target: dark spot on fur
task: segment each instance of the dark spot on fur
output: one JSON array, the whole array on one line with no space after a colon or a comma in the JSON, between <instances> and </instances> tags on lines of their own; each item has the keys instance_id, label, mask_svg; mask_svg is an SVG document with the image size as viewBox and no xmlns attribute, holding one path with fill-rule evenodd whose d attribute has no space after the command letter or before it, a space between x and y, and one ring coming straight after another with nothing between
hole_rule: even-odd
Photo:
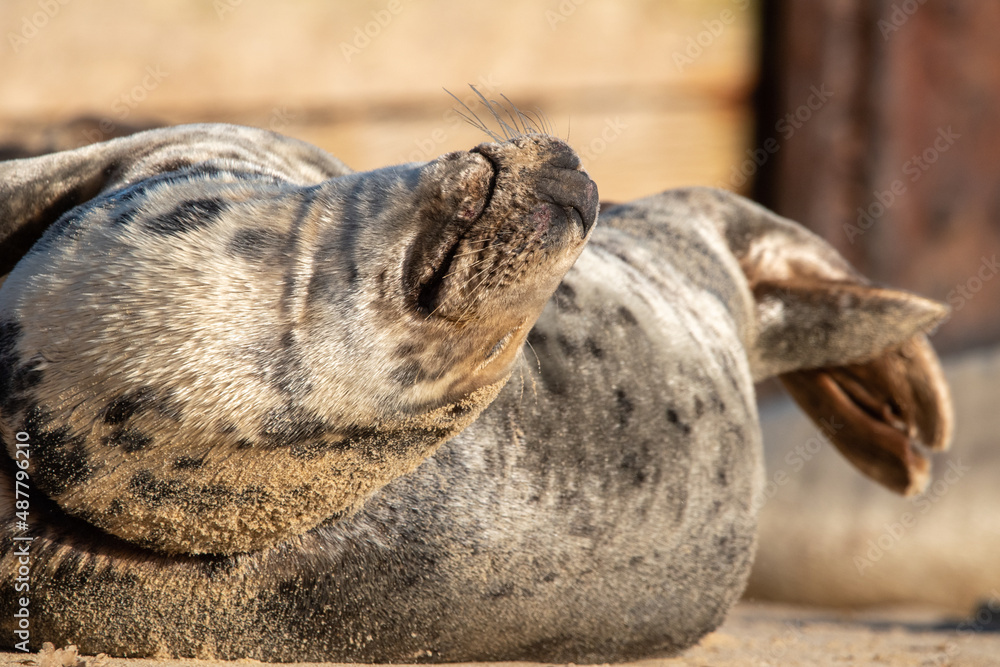
<instances>
[{"instance_id":1,"label":"dark spot on fur","mask_svg":"<svg viewBox=\"0 0 1000 667\"><path fill-rule=\"evenodd\" d=\"M122 515L127 509L126 505L120 498L114 498L109 504L105 512L106 515L112 517L117 517Z\"/></svg>"},{"instance_id":2,"label":"dark spot on fur","mask_svg":"<svg viewBox=\"0 0 1000 667\"><path fill-rule=\"evenodd\" d=\"M453 417L459 417L467 414L473 410L474 406L469 405L461 403L456 403L449 408L448 413L450 415Z\"/></svg>"},{"instance_id":3,"label":"dark spot on fur","mask_svg":"<svg viewBox=\"0 0 1000 667\"><path fill-rule=\"evenodd\" d=\"M576 345L560 332L556 337L556 339L558 344L566 356L573 356L577 349Z\"/></svg>"},{"instance_id":4,"label":"dark spot on fur","mask_svg":"<svg viewBox=\"0 0 1000 667\"><path fill-rule=\"evenodd\" d=\"M240 450L248 450L254 448L254 442L250 439L246 438L242 438L236 441L236 448Z\"/></svg>"},{"instance_id":5,"label":"dark spot on fur","mask_svg":"<svg viewBox=\"0 0 1000 667\"><path fill-rule=\"evenodd\" d=\"M423 370L421 364L415 360L411 360L402 364L395 369L390 376L392 380L401 385L406 386L414 385L420 380L423 375Z\"/></svg>"},{"instance_id":6,"label":"dark spot on fur","mask_svg":"<svg viewBox=\"0 0 1000 667\"><path fill-rule=\"evenodd\" d=\"M317 440L322 436L329 434L332 430L331 426L314 414L300 407L286 405L270 410L263 419L259 435L263 444L272 448L285 447Z\"/></svg>"},{"instance_id":7,"label":"dark spot on fur","mask_svg":"<svg viewBox=\"0 0 1000 667\"><path fill-rule=\"evenodd\" d=\"M111 224L118 226L127 226L132 223L139 212L138 207L132 207L130 208L124 208L112 219Z\"/></svg>"},{"instance_id":8,"label":"dark spot on fur","mask_svg":"<svg viewBox=\"0 0 1000 667\"><path fill-rule=\"evenodd\" d=\"M173 468L177 470L187 470L201 468L204 464L204 458L197 458L188 456L184 456L174 459Z\"/></svg>"},{"instance_id":9,"label":"dark spot on fur","mask_svg":"<svg viewBox=\"0 0 1000 667\"><path fill-rule=\"evenodd\" d=\"M604 350L599 345L593 338L588 338L585 343L587 348L591 355L598 359L602 359L604 356Z\"/></svg>"},{"instance_id":10,"label":"dark spot on fur","mask_svg":"<svg viewBox=\"0 0 1000 667\"><path fill-rule=\"evenodd\" d=\"M579 312L580 308L576 302L576 292L567 282L561 282L557 288L553 296L553 301L560 310L568 312Z\"/></svg>"},{"instance_id":11,"label":"dark spot on fur","mask_svg":"<svg viewBox=\"0 0 1000 667\"><path fill-rule=\"evenodd\" d=\"M43 374L38 368L41 362L39 359L32 359L21 365L16 349L21 336L21 327L16 321L0 322L0 410L8 415L16 414L27 405L31 391L41 383Z\"/></svg>"},{"instance_id":12,"label":"dark spot on fur","mask_svg":"<svg viewBox=\"0 0 1000 667\"><path fill-rule=\"evenodd\" d=\"M32 443L32 456L33 478L41 489L53 496L58 496L71 486L83 482L91 476L95 469L90 463L84 446L85 438L80 435L71 435L70 428L67 424L50 429L51 417L49 412L35 404L26 412L20 430L27 432Z\"/></svg>"},{"instance_id":13,"label":"dark spot on fur","mask_svg":"<svg viewBox=\"0 0 1000 667\"><path fill-rule=\"evenodd\" d=\"M282 581L276 589L279 596L286 597L291 597L297 595L300 591L301 582L296 579Z\"/></svg>"},{"instance_id":14,"label":"dark spot on fur","mask_svg":"<svg viewBox=\"0 0 1000 667\"><path fill-rule=\"evenodd\" d=\"M259 503L268 495L261 487L253 486L242 488L233 488L226 484L212 484L197 486L187 485L177 480L166 480L158 478L151 470L140 470L129 480L129 490L134 498L151 508L155 508L167 504L182 505L185 511L195 515L227 506L243 507ZM155 540L149 546L155 546Z\"/></svg>"},{"instance_id":15,"label":"dark spot on fur","mask_svg":"<svg viewBox=\"0 0 1000 667\"><path fill-rule=\"evenodd\" d=\"M486 592L485 597L491 599L497 599L512 596L515 590L514 584L510 582L502 584L499 588Z\"/></svg>"},{"instance_id":16,"label":"dark spot on fur","mask_svg":"<svg viewBox=\"0 0 1000 667\"><path fill-rule=\"evenodd\" d=\"M618 309L618 313L621 320L625 324L634 326L638 325L638 321L630 309L624 306L620 306Z\"/></svg>"},{"instance_id":17,"label":"dark spot on fur","mask_svg":"<svg viewBox=\"0 0 1000 667\"><path fill-rule=\"evenodd\" d=\"M640 486L646 481L647 476L638 460L638 454L635 452L628 452L623 457L619 465L619 469L629 477L634 486Z\"/></svg>"},{"instance_id":18,"label":"dark spot on fur","mask_svg":"<svg viewBox=\"0 0 1000 667\"><path fill-rule=\"evenodd\" d=\"M81 553L70 549L67 549L62 558L59 559L53 575L53 579L65 585L74 586L82 586L90 583L88 580L93 571L93 565L91 561L88 568Z\"/></svg>"},{"instance_id":19,"label":"dark spot on fur","mask_svg":"<svg viewBox=\"0 0 1000 667\"><path fill-rule=\"evenodd\" d=\"M104 423L115 425L121 424L145 410L148 406L153 396L152 388L145 386L137 390L125 393L115 398L105 407L103 417Z\"/></svg>"},{"instance_id":20,"label":"dark spot on fur","mask_svg":"<svg viewBox=\"0 0 1000 667\"><path fill-rule=\"evenodd\" d=\"M157 479L150 470L141 470L133 475L129 482L129 490L136 499L151 508L155 508L167 503L176 501L179 497L182 485L177 481L166 481Z\"/></svg>"},{"instance_id":21,"label":"dark spot on fur","mask_svg":"<svg viewBox=\"0 0 1000 667\"><path fill-rule=\"evenodd\" d=\"M407 358L415 354L419 354L425 350L427 345L424 341L411 341L402 344L397 347L395 351L395 356L405 358Z\"/></svg>"},{"instance_id":22,"label":"dark spot on fur","mask_svg":"<svg viewBox=\"0 0 1000 667\"><path fill-rule=\"evenodd\" d=\"M721 486L728 486L728 479L726 470L724 468L720 468L716 474L716 482Z\"/></svg>"},{"instance_id":23,"label":"dark spot on fur","mask_svg":"<svg viewBox=\"0 0 1000 667\"><path fill-rule=\"evenodd\" d=\"M699 418L703 416L704 412L704 406L703 402L700 397L696 396L695 398L695 402L694 406L695 410L695 415Z\"/></svg>"},{"instance_id":24,"label":"dark spot on fur","mask_svg":"<svg viewBox=\"0 0 1000 667\"><path fill-rule=\"evenodd\" d=\"M283 247L285 240L283 236L270 230L262 229L248 228L239 230L235 233L227 246L227 251L231 256L252 261L260 261L273 256Z\"/></svg>"},{"instance_id":25,"label":"dark spot on fur","mask_svg":"<svg viewBox=\"0 0 1000 667\"><path fill-rule=\"evenodd\" d=\"M217 507L221 505L234 505L238 507L246 507L257 503L265 495L261 487L255 485L234 489L224 483L219 483L196 487L182 486L185 499L189 501L194 500L198 508L207 509Z\"/></svg>"},{"instance_id":26,"label":"dark spot on fur","mask_svg":"<svg viewBox=\"0 0 1000 667\"><path fill-rule=\"evenodd\" d=\"M619 388L615 392L619 425L624 428L628 423L634 410L634 406L632 402L628 397L625 391Z\"/></svg>"},{"instance_id":27,"label":"dark spot on fur","mask_svg":"<svg viewBox=\"0 0 1000 667\"><path fill-rule=\"evenodd\" d=\"M132 453L146 448L152 443L153 439L138 429L129 427L116 429L106 440L106 444L114 446L122 447L125 452Z\"/></svg>"},{"instance_id":28,"label":"dark spot on fur","mask_svg":"<svg viewBox=\"0 0 1000 667\"><path fill-rule=\"evenodd\" d=\"M193 164L190 160L182 158L175 158L163 163L157 167L157 173L167 173L181 170L191 166Z\"/></svg>"},{"instance_id":29,"label":"dark spot on fur","mask_svg":"<svg viewBox=\"0 0 1000 667\"><path fill-rule=\"evenodd\" d=\"M169 212L146 221L146 227L156 233L164 235L177 235L205 227L213 223L226 210L226 204L221 198L206 198L186 201Z\"/></svg>"},{"instance_id":30,"label":"dark spot on fur","mask_svg":"<svg viewBox=\"0 0 1000 667\"><path fill-rule=\"evenodd\" d=\"M688 424L681 422L678 413L673 408L668 408L666 413L667 419L670 423L675 425L682 430L684 434L689 434L692 428Z\"/></svg>"},{"instance_id":31,"label":"dark spot on fur","mask_svg":"<svg viewBox=\"0 0 1000 667\"><path fill-rule=\"evenodd\" d=\"M553 362L548 335L534 328L527 335L527 340L538 359L542 382L550 393L557 395L565 394L567 382L564 372L560 364Z\"/></svg>"},{"instance_id":32,"label":"dark spot on fur","mask_svg":"<svg viewBox=\"0 0 1000 667\"><path fill-rule=\"evenodd\" d=\"M203 556L200 561L200 568L206 577L210 580L223 576L229 575L236 571L239 563L236 557L232 556L216 555L210 556Z\"/></svg>"},{"instance_id":33,"label":"dark spot on fur","mask_svg":"<svg viewBox=\"0 0 1000 667\"><path fill-rule=\"evenodd\" d=\"M307 394L311 389L311 384L308 380L308 374L302 362L293 332L288 331L279 339L277 351L271 356L269 367L265 372L270 379L272 385L280 391L290 394L297 395Z\"/></svg>"}]
</instances>

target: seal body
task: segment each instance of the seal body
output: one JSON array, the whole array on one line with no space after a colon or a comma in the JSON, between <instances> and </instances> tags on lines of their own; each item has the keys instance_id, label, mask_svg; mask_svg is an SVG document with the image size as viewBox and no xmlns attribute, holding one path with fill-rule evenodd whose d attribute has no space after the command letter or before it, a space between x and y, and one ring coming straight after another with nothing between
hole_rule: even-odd
<instances>
[{"instance_id":1,"label":"seal body","mask_svg":"<svg viewBox=\"0 0 1000 667\"><path fill-rule=\"evenodd\" d=\"M795 291L759 291L762 277L801 275L803 266L839 285L857 276L817 238L734 195L706 189L674 191L606 210L592 233L595 192L564 143L530 134L429 163L358 175L298 143L275 143L259 156L239 154L264 176L240 177L234 164L201 161L196 179L153 167L206 137L243 148L253 131L213 128L164 130L147 138L168 148L138 166L115 165L123 174L86 210L70 205L10 276L0 292L6 327L0 358L6 375L3 434L9 458L0 498L12 514L17 440L23 432L35 441L31 520L32 640L75 643L85 652L274 660L395 661L517 660L603 662L675 654L717 626L744 588L753 555L763 467L753 379L810 365L810 354L759 347L795 323L777 306L822 313L829 336L812 343L813 365L866 360L916 334L934 317L921 310L887 342L874 333L846 354L838 333L866 304L838 298L831 309L813 308ZM73 274L73 262L93 262L95 246L140 255L140 272L167 256L163 288L118 272L119 285ZM72 335L28 331L58 317L54 304L33 320L27 296L66 282L60 301L95 298L97 314ZM120 353L101 337L114 326L124 327L139 348ZM9 533L0 539L3 572L15 572L18 548ZM214 239L210 220L241 208L240 224ZM227 348L227 316L258 327ZM108 172L100 149L84 150L49 168L77 159ZM16 604L16 581L4 574L0 594L5 608ZM46 207L13 203L26 219L43 220ZM124 365L139 357L128 373L99 370L109 357ZM213 303L202 285L211 274L223 282ZM118 215L141 219L141 229L116 227ZM89 385L73 363L95 369ZM293 167L262 169L282 157ZM149 329L155 319L175 337ZM0 623L9 638L10 613Z\"/></svg>"}]
</instances>

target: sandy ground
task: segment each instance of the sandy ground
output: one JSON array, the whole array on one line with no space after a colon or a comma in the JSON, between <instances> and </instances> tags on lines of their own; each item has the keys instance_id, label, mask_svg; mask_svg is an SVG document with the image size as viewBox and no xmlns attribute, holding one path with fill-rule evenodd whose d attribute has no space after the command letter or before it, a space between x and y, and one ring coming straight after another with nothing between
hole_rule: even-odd
<instances>
[{"instance_id":1,"label":"sandy ground","mask_svg":"<svg viewBox=\"0 0 1000 667\"><path fill-rule=\"evenodd\" d=\"M852 665L969 667L1000 666L1000 625L977 623L974 617L966 619L944 616L930 609L899 608L850 613L787 605L741 602L720 630L707 636L700 644L679 658L631 663L637 667L731 667L800 666L819 667ZM1 664L46 667L65 666L82 667L166 667L263 664L255 661L148 660L77 657L63 652L59 655L0 653ZM336 663L293 663L297 665L332 665Z\"/></svg>"}]
</instances>

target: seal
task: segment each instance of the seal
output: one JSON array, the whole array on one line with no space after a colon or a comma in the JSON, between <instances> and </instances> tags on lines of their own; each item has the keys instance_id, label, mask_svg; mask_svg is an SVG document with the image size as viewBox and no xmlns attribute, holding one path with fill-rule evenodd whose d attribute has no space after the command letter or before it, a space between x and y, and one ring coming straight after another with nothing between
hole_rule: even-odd
<instances>
[{"instance_id":1,"label":"seal","mask_svg":"<svg viewBox=\"0 0 1000 667\"><path fill-rule=\"evenodd\" d=\"M863 472L897 490L911 493L924 482L927 463L917 444L940 450L949 438L949 401L933 352L922 337L946 312L941 305L903 292L870 286L817 236L735 195L705 188L673 191L606 210L596 231L597 190L568 144L538 130L520 115L492 142L426 162L355 173L317 148L265 131L221 125L184 126L146 132L69 152L0 164L0 243L20 258L0 288L0 428L5 454L0 492L3 515L22 529L0 537L0 599L11 609L20 599L19 557L31 563L29 644L75 642L83 652L293 661L617 661L677 653L717 626L744 587L753 555L763 465L753 380L779 374L814 420L838 415L852 427L835 443ZM12 613L0 619L5 637L18 637ZM31 497L17 506L22 477Z\"/></svg>"}]
</instances>

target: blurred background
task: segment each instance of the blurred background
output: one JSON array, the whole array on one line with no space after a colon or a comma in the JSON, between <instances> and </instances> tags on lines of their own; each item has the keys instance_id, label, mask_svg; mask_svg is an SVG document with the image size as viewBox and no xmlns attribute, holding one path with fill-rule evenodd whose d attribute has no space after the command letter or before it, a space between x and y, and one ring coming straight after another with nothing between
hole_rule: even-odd
<instances>
[{"instance_id":1,"label":"blurred background","mask_svg":"<svg viewBox=\"0 0 1000 667\"><path fill-rule=\"evenodd\" d=\"M843 605L917 600L964 608L1000 588L1000 519L995 518L1000 365L995 351L1000 332L1000 107L1000 3L975 0L514 0L500 4L476 0L376 0L370 1L156 0L4 0L0 5L0 156L8 158L83 145L159 124L212 121L268 128L315 143L360 171L470 148L484 137L460 119L445 88L476 109L470 83L488 97L506 96L524 110L543 112L553 129L577 148L606 201L623 201L679 185L704 184L740 191L821 234L869 277L950 303L954 312L932 341L947 356L959 411L955 451L935 469L943 476L954 462L973 468L945 487L899 536L893 527L915 502L894 499L856 475L827 446L806 458L806 469L766 497L758 571L749 591L756 597ZM787 469L787 452L811 443L815 432L781 401L764 409L770 471Z\"/></svg>"}]
</instances>

